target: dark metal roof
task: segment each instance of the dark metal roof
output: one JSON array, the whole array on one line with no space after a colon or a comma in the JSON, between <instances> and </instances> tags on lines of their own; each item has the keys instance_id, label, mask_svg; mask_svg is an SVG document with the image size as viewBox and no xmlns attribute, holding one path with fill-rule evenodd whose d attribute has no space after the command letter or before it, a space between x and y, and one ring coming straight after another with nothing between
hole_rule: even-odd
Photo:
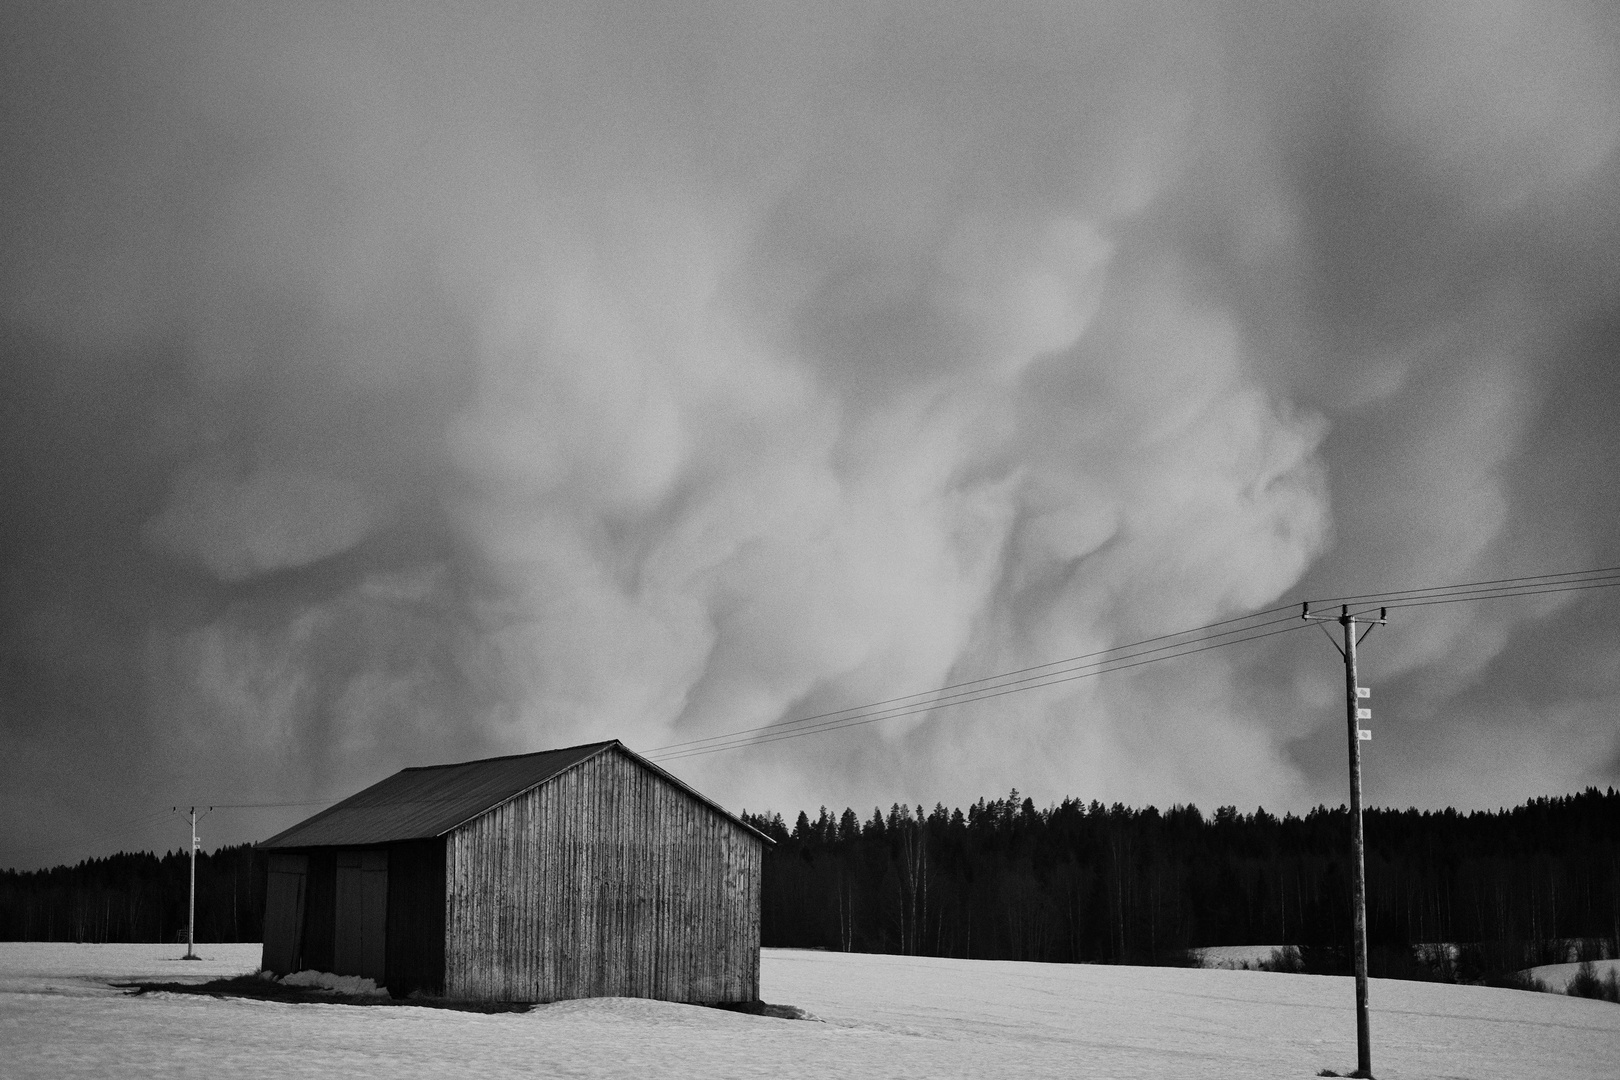
<instances>
[{"instance_id":1,"label":"dark metal roof","mask_svg":"<svg viewBox=\"0 0 1620 1080\"><path fill-rule=\"evenodd\" d=\"M473 818L613 747L768 842L769 838L657 766L614 740L529 754L491 758L446 765L406 768L261 843L259 848L272 849L369 845L442 836Z\"/></svg>"}]
</instances>

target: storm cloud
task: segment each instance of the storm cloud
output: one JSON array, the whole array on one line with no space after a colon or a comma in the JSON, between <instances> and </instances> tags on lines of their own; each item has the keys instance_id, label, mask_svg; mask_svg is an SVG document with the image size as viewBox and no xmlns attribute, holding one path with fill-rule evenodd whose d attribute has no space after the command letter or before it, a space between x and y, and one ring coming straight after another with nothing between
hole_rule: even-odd
<instances>
[{"instance_id":1,"label":"storm cloud","mask_svg":"<svg viewBox=\"0 0 1620 1080\"><path fill-rule=\"evenodd\" d=\"M155 814L174 802L283 802L339 796L398 767L617 737L642 750L1073 656L1293 599L1615 565L1620 244L1620 25L1603 5L1549 4L813 4L279 5L39 5L5 16L1 275L4 513L0 526L0 862L22 865L177 840ZM950 710L678 763L681 774L734 809L951 802L1017 787L1035 796L1293 808L1343 799L1340 673L1326 642L1298 635ZM1619 780L1617 631L1601 592L1407 611L1365 646L1379 709L1367 785L1373 803L1487 805ZM251 838L303 811L285 808L217 817L217 840Z\"/></svg>"}]
</instances>

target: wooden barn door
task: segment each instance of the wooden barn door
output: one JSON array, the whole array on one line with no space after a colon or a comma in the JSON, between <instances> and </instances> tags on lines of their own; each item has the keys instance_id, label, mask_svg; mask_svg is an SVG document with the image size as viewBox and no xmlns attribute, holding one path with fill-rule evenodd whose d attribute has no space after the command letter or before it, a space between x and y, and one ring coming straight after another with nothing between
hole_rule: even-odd
<instances>
[{"instance_id":1,"label":"wooden barn door","mask_svg":"<svg viewBox=\"0 0 1620 1080\"><path fill-rule=\"evenodd\" d=\"M273 854L269 856L263 931L264 944L261 966L281 976L299 969L302 962L302 935L304 920L306 880L308 859L304 854Z\"/></svg>"},{"instance_id":2,"label":"wooden barn door","mask_svg":"<svg viewBox=\"0 0 1620 1080\"><path fill-rule=\"evenodd\" d=\"M334 945L334 973L372 978L380 985L385 982L388 852L382 849L372 850L341 850L336 853L336 915Z\"/></svg>"}]
</instances>

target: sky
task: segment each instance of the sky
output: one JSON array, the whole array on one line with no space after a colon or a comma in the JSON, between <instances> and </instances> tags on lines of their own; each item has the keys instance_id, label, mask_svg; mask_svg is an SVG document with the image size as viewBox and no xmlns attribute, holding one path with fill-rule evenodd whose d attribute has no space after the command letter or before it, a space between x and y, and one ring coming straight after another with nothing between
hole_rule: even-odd
<instances>
[{"instance_id":1,"label":"sky","mask_svg":"<svg viewBox=\"0 0 1620 1080\"><path fill-rule=\"evenodd\" d=\"M574 4L31 4L0 17L0 866L28 867L188 841L173 804L223 804L199 828L205 848L265 836L400 768L617 738L640 751L984 677L1301 600L1619 565L1620 13L1595 3L615 3ZM1297 811L1346 800L1343 670L1333 649L1312 630L922 715L668 763L733 811L953 804L1001 795ZM1477 809L1620 782L1620 592L1592 591L1399 610L1361 645L1376 738L1364 746L1368 804Z\"/></svg>"}]
</instances>

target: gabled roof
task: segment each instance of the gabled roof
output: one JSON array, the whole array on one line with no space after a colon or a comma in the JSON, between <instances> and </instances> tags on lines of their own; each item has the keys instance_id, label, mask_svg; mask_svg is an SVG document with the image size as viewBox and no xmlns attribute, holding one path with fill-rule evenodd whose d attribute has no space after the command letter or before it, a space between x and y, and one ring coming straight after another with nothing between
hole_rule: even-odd
<instances>
[{"instance_id":1,"label":"gabled roof","mask_svg":"<svg viewBox=\"0 0 1620 1080\"><path fill-rule=\"evenodd\" d=\"M617 749L770 844L770 839L673 776L615 740L535 753L484 759L446 765L406 768L257 845L264 849L361 846L442 836L469 820L609 749Z\"/></svg>"}]
</instances>

